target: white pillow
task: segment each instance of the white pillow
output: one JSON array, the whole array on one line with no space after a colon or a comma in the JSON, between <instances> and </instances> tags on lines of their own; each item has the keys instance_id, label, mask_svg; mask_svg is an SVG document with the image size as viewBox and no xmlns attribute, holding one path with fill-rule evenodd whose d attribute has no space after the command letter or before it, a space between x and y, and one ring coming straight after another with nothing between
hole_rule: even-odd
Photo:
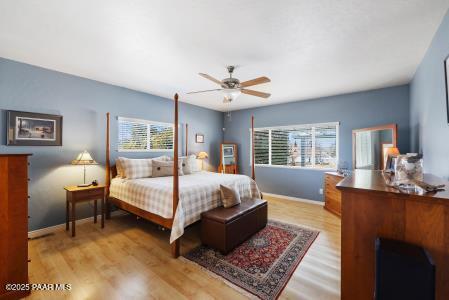
<instances>
[{"instance_id":1,"label":"white pillow","mask_svg":"<svg viewBox=\"0 0 449 300\"><path fill-rule=\"evenodd\" d=\"M188 156L181 156L180 159L182 164L182 168L184 175L192 174L193 172L190 159Z\"/></svg>"},{"instance_id":2,"label":"white pillow","mask_svg":"<svg viewBox=\"0 0 449 300\"><path fill-rule=\"evenodd\" d=\"M134 166L138 166L140 160L140 162L148 160L150 165L146 167L150 169L144 171L145 173L143 177L134 177L137 178L152 177L152 171L151 160L156 159L160 161L171 161L172 159L171 157L165 155L157 157L154 158L136 159L122 157L118 157L116 160L116 165L117 177L124 178L126 178L133 179L126 176L123 165L125 160L134 160L138 161L133 163ZM133 174L129 176L141 176L134 172L136 170L128 170L128 174L129 172L133 173ZM130 166L130 164L128 161L128 166ZM149 173L149 176L145 176L148 175Z\"/></svg>"},{"instance_id":3,"label":"white pillow","mask_svg":"<svg viewBox=\"0 0 449 300\"><path fill-rule=\"evenodd\" d=\"M161 161L172 161L173 159L173 158L169 156L164 155L162 156L161 156L153 158L153 159Z\"/></svg>"},{"instance_id":4,"label":"white pillow","mask_svg":"<svg viewBox=\"0 0 449 300\"><path fill-rule=\"evenodd\" d=\"M179 157L182 159L183 163L183 172L185 175L195 173L201 171L200 166L199 168L198 163L195 155L189 155L191 156L187 156Z\"/></svg>"},{"instance_id":5,"label":"white pillow","mask_svg":"<svg viewBox=\"0 0 449 300\"><path fill-rule=\"evenodd\" d=\"M154 159L152 165L152 171L153 177L173 176L174 174L173 169L174 171L174 161L165 161ZM178 159L178 175L180 176L184 175L183 172L182 163L182 159Z\"/></svg>"},{"instance_id":6,"label":"white pillow","mask_svg":"<svg viewBox=\"0 0 449 300\"><path fill-rule=\"evenodd\" d=\"M241 203L241 199L238 190L235 185L233 186L228 186L220 185L220 187L221 197L224 208L228 208L232 207Z\"/></svg>"},{"instance_id":7,"label":"white pillow","mask_svg":"<svg viewBox=\"0 0 449 300\"><path fill-rule=\"evenodd\" d=\"M122 178L133 179L151 177L152 175L152 159L136 159L120 158L120 162L122 171Z\"/></svg>"},{"instance_id":8,"label":"white pillow","mask_svg":"<svg viewBox=\"0 0 449 300\"><path fill-rule=\"evenodd\" d=\"M195 165L194 163L195 172L199 172L202 171L203 165L203 160L197 159L195 156Z\"/></svg>"}]
</instances>

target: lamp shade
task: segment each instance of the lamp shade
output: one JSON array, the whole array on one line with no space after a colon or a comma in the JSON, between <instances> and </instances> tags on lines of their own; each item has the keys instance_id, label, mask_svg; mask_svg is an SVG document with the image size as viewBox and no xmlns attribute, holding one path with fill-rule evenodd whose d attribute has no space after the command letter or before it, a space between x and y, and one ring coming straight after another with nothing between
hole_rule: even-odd
<instances>
[{"instance_id":1,"label":"lamp shade","mask_svg":"<svg viewBox=\"0 0 449 300\"><path fill-rule=\"evenodd\" d=\"M207 152L202 151L198 153L197 158L200 159L204 159L208 158L208 156Z\"/></svg>"},{"instance_id":2,"label":"lamp shade","mask_svg":"<svg viewBox=\"0 0 449 300\"><path fill-rule=\"evenodd\" d=\"M387 148L387 154L390 155L399 155L400 153L398 148L396 147L391 147Z\"/></svg>"},{"instance_id":3,"label":"lamp shade","mask_svg":"<svg viewBox=\"0 0 449 300\"><path fill-rule=\"evenodd\" d=\"M82 152L76 157L77 158L70 163L73 165L96 165L97 163L92 157L89 152L87 152L86 150Z\"/></svg>"},{"instance_id":4,"label":"lamp shade","mask_svg":"<svg viewBox=\"0 0 449 300\"><path fill-rule=\"evenodd\" d=\"M384 159L388 158L388 156L396 156L400 154L399 149L396 147L387 147L389 148L385 148L385 154L384 154L386 157Z\"/></svg>"},{"instance_id":5,"label":"lamp shade","mask_svg":"<svg viewBox=\"0 0 449 300\"><path fill-rule=\"evenodd\" d=\"M223 89L224 97L226 100L226 101L230 102L236 99L241 93L240 89Z\"/></svg>"}]
</instances>

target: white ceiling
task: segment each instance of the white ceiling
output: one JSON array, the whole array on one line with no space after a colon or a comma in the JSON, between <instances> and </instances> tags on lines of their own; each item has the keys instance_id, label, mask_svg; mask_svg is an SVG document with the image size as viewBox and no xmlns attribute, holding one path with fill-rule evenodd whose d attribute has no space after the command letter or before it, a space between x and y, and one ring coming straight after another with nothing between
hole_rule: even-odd
<instances>
[{"instance_id":1,"label":"white ceiling","mask_svg":"<svg viewBox=\"0 0 449 300\"><path fill-rule=\"evenodd\" d=\"M133 1L107 0L81 0L73 1L51 0L0 0L0 56L55 70L170 98L178 91L182 101L223 111L294 101L403 84L410 81L430 42L449 6L449 0L269 0L208 0L137 0ZM219 79L227 77L225 65L238 65L234 75L242 81L264 75L271 78L271 83L254 87L254 89L271 93L272 97L267 100L246 95L242 95L231 104L223 104L221 94L185 95L187 91L217 88L215 84L197 75L198 71L207 73Z\"/></svg>"}]
</instances>

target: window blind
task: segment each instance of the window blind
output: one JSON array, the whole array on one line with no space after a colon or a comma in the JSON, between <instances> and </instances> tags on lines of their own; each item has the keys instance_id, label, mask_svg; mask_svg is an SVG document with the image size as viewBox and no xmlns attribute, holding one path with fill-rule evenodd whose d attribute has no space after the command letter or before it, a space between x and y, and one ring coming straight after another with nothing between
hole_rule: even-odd
<instances>
[{"instance_id":1,"label":"window blind","mask_svg":"<svg viewBox=\"0 0 449 300\"><path fill-rule=\"evenodd\" d=\"M162 123L145 120L134 119L119 117L118 120L118 151L159 151L172 150L174 138L173 125L169 123Z\"/></svg>"},{"instance_id":2,"label":"window blind","mask_svg":"<svg viewBox=\"0 0 449 300\"><path fill-rule=\"evenodd\" d=\"M289 130L271 130L271 165L287 165L289 154Z\"/></svg>"},{"instance_id":3,"label":"window blind","mask_svg":"<svg viewBox=\"0 0 449 300\"><path fill-rule=\"evenodd\" d=\"M268 164L269 162L269 134L268 130L258 130L260 131L255 131L255 139L254 143L255 157L255 163L258 164Z\"/></svg>"},{"instance_id":4,"label":"window blind","mask_svg":"<svg viewBox=\"0 0 449 300\"><path fill-rule=\"evenodd\" d=\"M337 147L338 141L338 123L327 123L323 124L309 124L255 129L255 163L261 165L284 166L315 168L337 168L338 154Z\"/></svg>"},{"instance_id":5,"label":"window blind","mask_svg":"<svg viewBox=\"0 0 449 300\"><path fill-rule=\"evenodd\" d=\"M174 134L172 126L152 124L149 124L150 130L150 149L173 149Z\"/></svg>"}]
</instances>

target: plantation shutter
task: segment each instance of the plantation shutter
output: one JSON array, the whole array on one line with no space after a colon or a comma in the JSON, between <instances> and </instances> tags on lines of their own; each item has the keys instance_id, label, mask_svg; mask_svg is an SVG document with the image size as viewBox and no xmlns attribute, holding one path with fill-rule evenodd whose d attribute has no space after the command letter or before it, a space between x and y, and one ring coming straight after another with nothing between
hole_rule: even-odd
<instances>
[{"instance_id":1,"label":"plantation shutter","mask_svg":"<svg viewBox=\"0 0 449 300\"><path fill-rule=\"evenodd\" d=\"M296 167L331 169L336 169L338 162L338 134L339 124L335 122L331 123L309 124L262 128L255 129L255 163L259 165L264 165Z\"/></svg>"},{"instance_id":2,"label":"plantation shutter","mask_svg":"<svg viewBox=\"0 0 449 300\"><path fill-rule=\"evenodd\" d=\"M173 125L168 123L160 123L151 121L118 117L118 151L157 151L172 150L173 148L174 134Z\"/></svg>"},{"instance_id":3,"label":"plantation shutter","mask_svg":"<svg viewBox=\"0 0 449 300\"><path fill-rule=\"evenodd\" d=\"M267 130L258 130L253 132L255 136L254 139L255 163L256 164L269 164L269 131Z\"/></svg>"},{"instance_id":4,"label":"plantation shutter","mask_svg":"<svg viewBox=\"0 0 449 300\"><path fill-rule=\"evenodd\" d=\"M118 148L123 151L130 150L147 150L147 143L148 139L147 124L126 119L119 119L118 126L119 135L118 142Z\"/></svg>"},{"instance_id":5,"label":"plantation shutter","mask_svg":"<svg viewBox=\"0 0 449 300\"><path fill-rule=\"evenodd\" d=\"M173 128L172 126L162 125L155 125L151 124L149 125L150 129L150 149L163 149L165 150L169 149L173 149L173 145L174 137Z\"/></svg>"},{"instance_id":6,"label":"plantation shutter","mask_svg":"<svg viewBox=\"0 0 449 300\"><path fill-rule=\"evenodd\" d=\"M289 145L288 143L290 130L271 130L271 165L287 165L289 154Z\"/></svg>"}]
</instances>

